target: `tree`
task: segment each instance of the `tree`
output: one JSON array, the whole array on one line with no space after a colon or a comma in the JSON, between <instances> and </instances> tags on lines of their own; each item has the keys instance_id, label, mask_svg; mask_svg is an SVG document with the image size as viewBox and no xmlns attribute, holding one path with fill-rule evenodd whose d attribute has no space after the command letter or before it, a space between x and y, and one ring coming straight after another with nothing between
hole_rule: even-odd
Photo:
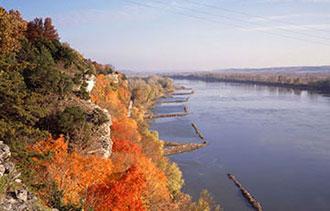
<instances>
[{"instance_id":1,"label":"tree","mask_svg":"<svg viewBox=\"0 0 330 211\"><path fill-rule=\"evenodd\" d=\"M62 96L72 91L73 87L73 83L71 78L65 74L61 72L59 68L53 67L41 66L33 69L28 69L24 70L24 77L28 88L36 92L44 94L54 93Z\"/></svg>"},{"instance_id":2,"label":"tree","mask_svg":"<svg viewBox=\"0 0 330 211\"><path fill-rule=\"evenodd\" d=\"M91 98L92 102L93 102L101 107L106 108L110 113L114 119L126 117L128 113L129 95L129 90L126 84L119 82L119 84L114 84L112 76L98 75L96 79L95 85L91 93ZM117 87L121 87L120 89Z\"/></svg>"},{"instance_id":3,"label":"tree","mask_svg":"<svg viewBox=\"0 0 330 211\"><path fill-rule=\"evenodd\" d=\"M35 153L34 161L37 163L32 167L36 169L40 178L41 182L48 186L52 186L51 181L55 181L57 187L63 194L63 202L66 204L71 203L69 204L79 205L81 201L86 195L88 188L98 184L104 184L112 173L112 164L111 160L96 156L87 156L81 155L75 151L68 153L68 145L62 136L56 140L48 139L50 140L41 141L31 146L31 151Z\"/></svg>"},{"instance_id":4,"label":"tree","mask_svg":"<svg viewBox=\"0 0 330 211\"><path fill-rule=\"evenodd\" d=\"M30 41L36 41L36 40L41 38L43 34L43 22L42 18L36 18L32 21L28 22L27 27L26 36L29 40Z\"/></svg>"},{"instance_id":5,"label":"tree","mask_svg":"<svg viewBox=\"0 0 330 211\"><path fill-rule=\"evenodd\" d=\"M38 119L44 115L45 111L37 105L42 100L42 96L34 93L30 93L26 88L23 77L16 71L6 71L0 70L0 118L10 121L18 121L24 124L34 125Z\"/></svg>"},{"instance_id":6,"label":"tree","mask_svg":"<svg viewBox=\"0 0 330 211\"><path fill-rule=\"evenodd\" d=\"M47 17L46 19L45 17L44 26L44 34L43 34L46 39L53 40L59 40L59 36L56 29L55 28L52 23L52 22L51 18Z\"/></svg>"},{"instance_id":7,"label":"tree","mask_svg":"<svg viewBox=\"0 0 330 211\"><path fill-rule=\"evenodd\" d=\"M126 117L118 120L113 120L113 123L111 127L112 129L112 138L116 139L117 140L127 140L132 142L133 143L139 143L141 140L141 136L138 130L138 126L136 122L132 119Z\"/></svg>"},{"instance_id":8,"label":"tree","mask_svg":"<svg viewBox=\"0 0 330 211\"><path fill-rule=\"evenodd\" d=\"M90 209L97 211L109 210L120 211L125 211L134 210L139 211L146 210L143 205L143 200L142 195L143 191L146 186L146 181L143 175L143 170L133 165L129 170L127 170L123 176L117 181L110 182L106 184L94 185L89 188L85 208L86 206L86 210Z\"/></svg>"},{"instance_id":9,"label":"tree","mask_svg":"<svg viewBox=\"0 0 330 211\"><path fill-rule=\"evenodd\" d=\"M21 44L20 43L21 41L24 37L24 32L26 28L26 23L21 17L20 13L17 11L12 10L8 12L4 9L5 8L0 7L0 57L2 57L8 55L9 53L16 52L20 49Z\"/></svg>"},{"instance_id":10,"label":"tree","mask_svg":"<svg viewBox=\"0 0 330 211\"><path fill-rule=\"evenodd\" d=\"M54 26L53 26L51 18L47 17L44 22L42 18L36 18L32 21L30 21L27 25L26 37L31 41L33 42L43 40L48 40L52 41L55 40L59 40L59 36Z\"/></svg>"}]
</instances>

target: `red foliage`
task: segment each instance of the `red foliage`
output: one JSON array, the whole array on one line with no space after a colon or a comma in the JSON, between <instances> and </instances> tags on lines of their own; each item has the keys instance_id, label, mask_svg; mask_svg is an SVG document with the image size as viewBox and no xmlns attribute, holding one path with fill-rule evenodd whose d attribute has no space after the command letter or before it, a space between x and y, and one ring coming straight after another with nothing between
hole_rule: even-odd
<instances>
[{"instance_id":1,"label":"red foliage","mask_svg":"<svg viewBox=\"0 0 330 211\"><path fill-rule=\"evenodd\" d=\"M137 154L141 154L142 152L141 148L139 147L135 144L129 141L113 139L114 144L113 145L113 152L122 152L129 153L137 155Z\"/></svg>"},{"instance_id":2,"label":"red foliage","mask_svg":"<svg viewBox=\"0 0 330 211\"><path fill-rule=\"evenodd\" d=\"M54 181L59 189L59 190L63 191L63 199L64 203L79 204L81 199L84 195L88 187L95 184L103 184L112 173L112 164L111 160L102 158L97 156L87 156L81 155L76 152L68 153L68 146L63 137L56 140L48 140L39 142L31 147L31 150L40 154L52 156L48 159L39 159L39 157L34 158L37 165L34 167L39 174L41 180L48 185L49 185L48 181Z\"/></svg>"},{"instance_id":3,"label":"red foliage","mask_svg":"<svg viewBox=\"0 0 330 211\"><path fill-rule=\"evenodd\" d=\"M37 18L32 21L29 22L27 26L26 37L31 41L39 40L40 39L55 40L59 40L59 36L54 26L53 26L51 18L46 18L44 22L42 18Z\"/></svg>"},{"instance_id":4,"label":"red foliage","mask_svg":"<svg viewBox=\"0 0 330 211\"><path fill-rule=\"evenodd\" d=\"M115 75L104 75L102 74L97 76L95 85L91 93L91 100L96 104L104 108L108 109L113 118L122 118L127 116L128 112L128 106L129 102L130 94L128 87L124 82L114 82Z\"/></svg>"},{"instance_id":5,"label":"red foliage","mask_svg":"<svg viewBox=\"0 0 330 211\"><path fill-rule=\"evenodd\" d=\"M143 171L135 166L132 166L119 180L106 185L96 185L89 188L86 203L87 210L92 207L96 211L101 211L112 210L114 211L145 210L142 199L142 193L146 186L146 181L143 175Z\"/></svg>"},{"instance_id":6,"label":"red foliage","mask_svg":"<svg viewBox=\"0 0 330 211\"><path fill-rule=\"evenodd\" d=\"M118 119L114 119L111 127L112 129L112 138L116 139L117 140L127 140L132 142L133 143L139 143L141 140L141 136L138 130L138 126L135 120L126 117L124 118Z\"/></svg>"}]
</instances>

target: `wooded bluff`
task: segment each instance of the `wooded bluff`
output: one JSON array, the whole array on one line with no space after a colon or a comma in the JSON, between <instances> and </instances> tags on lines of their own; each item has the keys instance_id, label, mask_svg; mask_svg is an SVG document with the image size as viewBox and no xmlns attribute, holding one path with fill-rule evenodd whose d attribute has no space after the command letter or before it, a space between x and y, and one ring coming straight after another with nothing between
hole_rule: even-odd
<instances>
[{"instance_id":1,"label":"wooded bluff","mask_svg":"<svg viewBox=\"0 0 330 211\"><path fill-rule=\"evenodd\" d=\"M10 11L0 8L0 138L1 142L0 165L0 210L49 210L53 208L60 210L215 210L220 209L213 202L207 191L202 191L200 199L194 202L189 195L181 192L183 182L181 170L163 154L163 143L158 138L157 132L149 130L148 124L143 115L151 108L157 99L174 89L172 81L167 78L156 77L127 79L125 75L117 71L110 65L103 65L86 58L67 43L62 42L50 18L37 18L31 21L24 20L18 11Z\"/></svg>"}]
</instances>

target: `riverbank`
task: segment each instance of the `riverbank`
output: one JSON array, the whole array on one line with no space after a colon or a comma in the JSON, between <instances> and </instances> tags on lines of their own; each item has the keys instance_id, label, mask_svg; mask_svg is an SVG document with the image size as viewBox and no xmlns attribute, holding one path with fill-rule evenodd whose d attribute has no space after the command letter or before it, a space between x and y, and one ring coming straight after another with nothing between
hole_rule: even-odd
<instances>
[{"instance_id":1,"label":"riverbank","mask_svg":"<svg viewBox=\"0 0 330 211\"><path fill-rule=\"evenodd\" d=\"M168 156L171 155L175 155L183 153L188 153L202 148L208 145L207 140L206 142L205 137L195 122L190 124L201 143L181 143L170 141L162 141L164 144L164 155ZM228 173L228 178L233 181L236 186L238 187L242 194L242 195L246 200L255 210L259 211L263 210L261 205L249 191L236 179L236 177ZM176 119L188 115L187 110L187 105L183 105L184 109L183 115L179 115L183 113L181 112L171 113L155 114L149 115L150 119L165 118L174 118ZM189 88L185 88L184 86L178 90L192 90L189 92L174 92L178 89L166 96L170 97L178 95L190 95L195 94L193 90ZM176 128L179 130L181 128Z\"/></svg>"},{"instance_id":2,"label":"riverbank","mask_svg":"<svg viewBox=\"0 0 330 211\"><path fill-rule=\"evenodd\" d=\"M151 125L153 130L159 131L160 140L171 140L181 143L189 142L197 137L190 123L195 122L208 142L209 146L192 152L174 155L170 159L178 164L183 173L185 184L182 190L197 198L200 191L205 188L213 195L216 201L221 203L225 210L252 210L243 197L240 191L228 177L227 172L235 175L243 185L262 205L265 210L319 210L326 211L330 205L327 199L329 195L327 179L330 175L329 154L330 146L328 142L329 132L329 106L330 98L326 95L322 95L305 91L295 92L284 89L257 85L253 86L241 83L237 84L217 82L209 82L190 80L174 80L175 83L192 88L196 92L189 100L190 115L176 119L157 119ZM170 108L160 105L156 110L160 113L169 111L174 112L182 108L178 105Z\"/></svg>"},{"instance_id":3,"label":"riverbank","mask_svg":"<svg viewBox=\"0 0 330 211\"><path fill-rule=\"evenodd\" d=\"M304 90L308 90L316 92L330 94L330 74L289 74L281 73L283 74L275 73L225 73L205 72L207 73L185 74L169 74L168 76L174 79L179 79L198 80L208 82L220 82L239 83L270 86L288 88Z\"/></svg>"}]
</instances>

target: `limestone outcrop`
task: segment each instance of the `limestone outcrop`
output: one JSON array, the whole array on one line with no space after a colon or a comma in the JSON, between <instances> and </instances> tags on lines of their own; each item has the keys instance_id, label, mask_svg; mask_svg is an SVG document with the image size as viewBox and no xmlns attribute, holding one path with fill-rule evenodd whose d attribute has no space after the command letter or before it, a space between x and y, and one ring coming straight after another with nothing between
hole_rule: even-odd
<instances>
[{"instance_id":1,"label":"limestone outcrop","mask_svg":"<svg viewBox=\"0 0 330 211\"><path fill-rule=\"evenodd\" d=\"M28 211L33 210L37 211L48 210L57 210L55 209L51 209L40 204L38 199L33 193L29 191L20 178L20 172L15 168L15 164L11 160L11 154L9 146L0 141L0 211Z\"/></svg>"}]
</instances>

